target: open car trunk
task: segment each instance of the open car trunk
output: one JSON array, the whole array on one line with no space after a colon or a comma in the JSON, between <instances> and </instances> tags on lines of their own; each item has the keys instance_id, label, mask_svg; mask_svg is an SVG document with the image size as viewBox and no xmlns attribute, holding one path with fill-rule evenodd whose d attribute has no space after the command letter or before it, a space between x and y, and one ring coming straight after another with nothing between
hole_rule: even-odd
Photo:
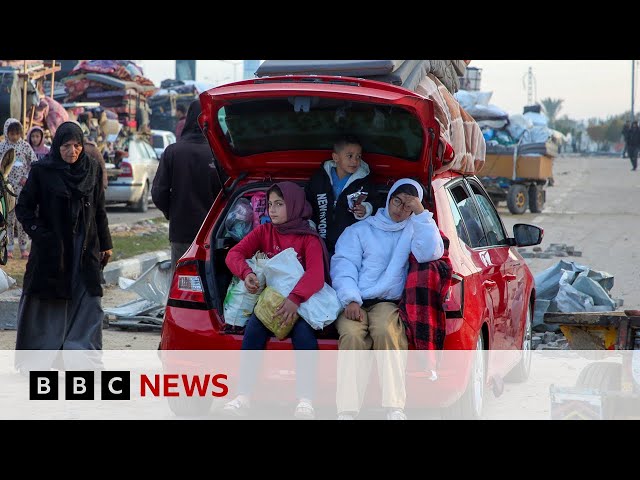
<instances>
[{"instance_id":1,"label":"open car trunk","mask_svg":"<svg viewBox=\"0 0 640 480\"><path fill-rule=\"evenodd\" d=\"M236 188L230 196L226 205L212 231L210 242L212 248L210 264L206 267L207 275L207 283L209 290L209 296L212 300L214 308L224 317L224 301L233 276L225 262L229 250L239 242L230 235L226 220L240 199L245 198L249 200L257 192L266 192L274 183L289 179L284 178L267 181L258 181L246 183ZM317 331L318 338L338 339L334 321L322 331ZM381 198L386 199L391 184L378 184L377 189ZM225 331L229 333L242 333L245 328L225 324ZM436 212L434 204L426 202L430 211ZM307 181L296 181L300 186L304 187Z\"/></svg>"}]
</instances>

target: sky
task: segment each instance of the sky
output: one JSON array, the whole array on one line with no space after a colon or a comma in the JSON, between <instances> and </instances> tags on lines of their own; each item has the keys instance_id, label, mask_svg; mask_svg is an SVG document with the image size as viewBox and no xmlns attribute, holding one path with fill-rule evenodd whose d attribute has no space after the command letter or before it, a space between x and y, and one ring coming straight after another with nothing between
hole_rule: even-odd
<instances>
[{"instance_id":1,"label":"sky","mask_svg":"<svg viewBox=\"0 0 640 480\"><path fill-rule=\"evenodd\" d=\"M524 106L528 104L528 94L524 81L530 66L534 77L534 100L539 101L544 98L564 99L559 117L566 115L575 120L586 120L593 117L605 119L609 116L621 114L631 109L631 80L632 60L472 60L469 66L481 69L481 90L493 92L489 103L499 107L511 115L521 113ZM196 80L218 84L243 79L243 60L200 60L196 72ZM157 85L166 78L175 78L175 60L136 60L143 68L145 75ZM638 100L638 66L640 62L636 62L636 92L633 111L637 112L640 108Z\"/></svg>"},{"instance_id":2,"label":"sky","mask_svg":"<svg viewBox=\"0 0 640 480\"><path fill-rule=\"evenodd\" d=\"M537 101L547 97L564 100L558 117L566 115L575 120L585 120L596 117L603 119L609 116L621 114L631 109L632 60L472 60L469 66L481 69L481 90L493 92L489 103L497 106L511 114L521 113L524 106L528 104L528 96L524 81L530 66L535 80ZM638 112L640 105L638 101L638 62L636 62L634 112Z\"/></svg>"}]
</instances>

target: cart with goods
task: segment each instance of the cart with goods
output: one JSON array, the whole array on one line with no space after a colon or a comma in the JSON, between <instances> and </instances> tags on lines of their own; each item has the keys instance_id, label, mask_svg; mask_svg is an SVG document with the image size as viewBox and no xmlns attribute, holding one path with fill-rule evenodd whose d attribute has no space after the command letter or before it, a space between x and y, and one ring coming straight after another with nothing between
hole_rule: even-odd
<instances>
[{"instance_id":1,"label":"cart with goods","mask_svg":"<svg viewBox=\"0 0 640 480\"><path fill-rule=\"evenodd\" d=\"M483 184L496 205L501 201L506 201L509 211L513 214L523 214L528 209L533 213L542 212L546 199L546 192L545 188L553 178L553 165L555 145L549 143L541 144L516 145L515 148L502 148L503 151L487 149L484 166L478 174Z\"/></svg>"},{"instance_id":2,"label":"cart with goods","mask_svg":"<svg viewBox=\"0 0 640 480\"><path fill-rule=\"evenodd\" d=\"M559 386L554 384L550 386L551 418L558 419L640 419L640 310L626 310L608 312L546 313L544 317L545 323L559 325L571 349L580 351L586 358L597 360L588 364L581 370L574 386Z\"/></svg>"}]
</instances>

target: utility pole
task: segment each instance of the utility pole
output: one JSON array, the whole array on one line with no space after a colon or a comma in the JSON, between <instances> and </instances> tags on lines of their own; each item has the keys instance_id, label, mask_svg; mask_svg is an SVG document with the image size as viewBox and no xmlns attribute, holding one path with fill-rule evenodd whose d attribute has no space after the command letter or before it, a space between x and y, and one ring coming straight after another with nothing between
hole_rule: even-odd
<instances>
[{"instance_id":1,"label":"utility pole","mask_svg":"<svg viewBox=\"0 0 640 480\"><path fill-rule=\"evenodd\" d=\"M635 82L635 60L632 60L631 84L631 121L633 122L635 117L634 114L634 104Z\"/></svg>"},{"instance_id":2,"label":"utility pole","mask_svg":"<svg viewBox=\"0 0 640 480\"><path fill-rule=\"evenodd\" d=\"M532 72L532 67L528 67L528 72L524 75L523 80L524 85L527 90L527 99L528 105L532 105L536 103L537 99L535 77Z\"/></svg>"}]
</instances>

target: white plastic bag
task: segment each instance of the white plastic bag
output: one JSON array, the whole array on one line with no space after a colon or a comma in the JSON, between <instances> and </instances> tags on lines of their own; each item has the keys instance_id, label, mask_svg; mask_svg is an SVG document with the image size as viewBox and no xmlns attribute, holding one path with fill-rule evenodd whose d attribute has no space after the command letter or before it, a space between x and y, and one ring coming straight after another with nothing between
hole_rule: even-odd
<instances>
[{"instance_id":1,"label":"white plastic bag","mask_svg":"<svg viewBox=\"0 0 640 480\"><path fill-rule=\"evenodd\" d=\"M342 310L341 304L334 289L325 282L323 288L318 292L311 296L307 301L302 303L298 311L299 315L303 318L316 330L320 330L337 319Z\"/></svg>"},{"instance_id":2,"label":"white plastic bag","mask_svg":"<svg viewBox=\"0 0 640 480\"><path fill-rule=\"evenodd\" d=\"M266 284L263 269L268 259L260 252L250 259L245 260L256 275L260 283L260 287L257 293L253 294L249 293L246 289L245 283L236 276L233 277L228 289L223 303L224 311L224 319L226 324L243 327L247 322L253 311L258 299L259 295L264 289Z\"/></svg>"},{"instance_id":3,"label":"white plastic bag","mask_svg":"<svg viewBox=\"0 0 640 480\"><path fill-rule=\"evenodd\" d=\"M304 269L298 260L296 251L292 248L287 248L267 261L264 265L263 273L265 278L266 284L279 292L282 296L287 297L304 274Z\"/></svg>"},{"instance_id":4,"label":"white plastic bag","mask_svg":"<svg viewBox=\"0 0 640 480\"><path fill-rule=\"evenodd\" d=\"M288 248L266 262L263 272L268 286L272 287L285 297L289 295L304 273L304 269L297 258L297 254L293 248ZM325 283L322 289L314 294L305 302L301 303L298 313L313 329L320 330L337 319L342 309L336 293L332 287Z\"/></svg>"},{"instance_id":5,"label":"white plastic bag","mask_svg":"<svg viewBox=\"0 0 640 480\"><path fill-rule=\"evenodd\" d=\"M13 286L16 282L13 278L8 275L4 270L0 269L0 293L1 293L7 290Z\"/></svg>"}]
</instances>

